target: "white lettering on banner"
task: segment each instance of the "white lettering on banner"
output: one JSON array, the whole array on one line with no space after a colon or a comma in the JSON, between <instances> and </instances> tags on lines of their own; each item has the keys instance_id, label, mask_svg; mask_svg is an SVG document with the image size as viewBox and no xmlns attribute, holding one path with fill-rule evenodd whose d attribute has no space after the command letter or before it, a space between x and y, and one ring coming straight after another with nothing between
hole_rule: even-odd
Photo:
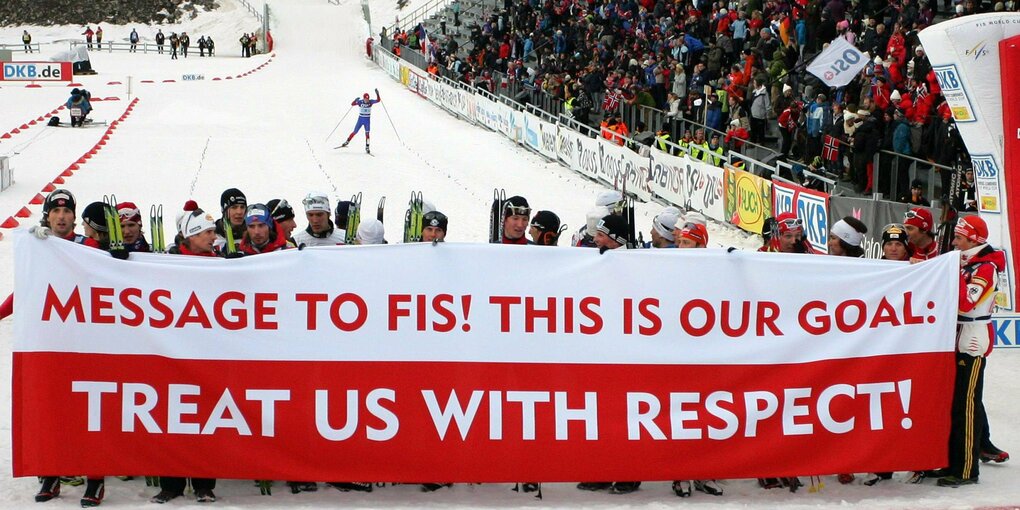
<instances>
[{"instance_id":1,"label":"white lettering on banner","mask_svg":"<svg viewBox=\"0 0 1020 510\"><path fill-rule=\"evenodd\" d=\"M725 221L724 196L724 170L700 161L690 159L686 154L683 158L686 163L683 168L684 174L684 182L682 188L685 194L684 204L693 209L701 212L708 217L721 221Z\"/></svg>"},{"instance_id":2,"label":"white lettering on banner","mask_svg":"<svg viewBox=\"0 0 1020 510\"><path fill-rule=\"evenodd\" d=\"M540 142L540 151L543 155L552 160L556 160L558 155L558 125L556 124L541 121L539 122L541 139Z\"/></svg>"},{"instance_id":3,"label":"white lettering on banner","mask_svg":"<svg viewBox=\"0 0 1020 510\"><path fill-rule=\"evenodd\" d=\"M866 65L869 58L852 45L844 37L836 37L811 63L806 69L812 74L822 79L825 84L831 87L841 87L847 85Z\"/></svg>"},{"instance_id":4,"label":"white lettering on banner","mask_svg":"<svg viewBox=\"0 0 1020 510\"><path fill-rule=\"evenodd\" d=\"M574 137L576 144L577 153L573 161L579 166L572 169L592 179L599 179L601 170L601 146L597 140L577 133Z\"/></svg>"},{"instance_id":5,"label":"white lettering on banner","mask_svg":"<svg viewBox=\"0 0 1020 510\"><path fill-rule=\"evenodd\" d=\"M330 418L329 390L320 389L315 391L315 425L320 436L329 441L345 441L351 439L357 433L359 424L360 392L355 389L347 389L346 394L346 409L344 426L338 430L331 425ZM387 388L375 388L365 396L365 404L369 415L383 422L386 426L381 429L365 425L365 435L368 440L375 441L387 441L395 437L399 429L399 420L393 412L381 404L382 401L395 402L396 398L395 391Z\"/></svg>"},{"instance_id":6,"label":"white lettering on banner","mask_svg":"<svg viewBox=\"0 0 1020 510\"><path fill-rule=\"evenodd\" d=\"M682 185L684 181L682 167L685 163L684 159L673 156L654 148L651 151L651 169L649 175L650 186L655 194L673 204L685 205L685 197Z\"/></svg>"},{"instance_id":7,"label":"white lettering on banner","mask_svg":"<svg viewBox=\"0 0 1020 510\"><path fill-rule=\"evenodd\" d=\"M829 230L827 213L828 209L828 200L827 195L798 186L779 181L773 181L773 211L775 215L786 212L795 212L800 219L804 221L804 230L812 247L824 253L828 251L827 243Z\"/></svg>"},{"instance_id":8,"label":"white lettering on banner","mask_svg":"<svg viewBox=\"0 0 1020 510\"><path fill-rule=\"evenodd\" d=\"M975 185L979 211L984 213L1001 214L1002 197L1000 181L1002 181L998 167L992 155L988 154L972 154L971 158L974 170Z\"/></svg>"},{"instance_id":9,"label":"white lettering on banner","mask_svg":"<svg viewBox=\"0 0 1020 510\"><path fill-rule=\"evenodd\" d=\"M942 94L950 106L954 119L957 123L966 122L975 122L977 118L975 110L955 64L932 66Z\"/></svg>"},{"instance_id":10,"label":"white lettering on banner","mask_svg":"<svg viewBox=\"0 0 1020 510\"><path fill-rule=\"evenodd\" d=\"M564 128L558 130L556 137L557 141L556 145L557 159L572 169L578 171L574 164L576 157L580 152L576 138L571 130Z\"/></svg>"},{"instance_id":11,"label":"white lettering on banner","mask_svg":"<svg viewBox=\"0 0 1020 510\"><path fill-rule=\"evenodd\" d=\"M909 379L896 382L864 383L855 385L840 383L823 388L814 402L799 403L812 398L812 388L798 387L784 389L780 392L766 391L749 391L742 394L745 421L742 437L753 438L759 435L759 425L779 416L785 437L815 434L812 417L817 417L818 422L827 433L844 434L855 431L856 421L853 415L842 421L835 419L831 411L834 400L839 399L838 407L845 408L846 400L867 399L868 430L877 431L887 429L882 403L886 401L896 402L907 409L913 383ZM644 392L628 392L626 399L628 441L639 441L646 435L654 440L701 440L706 433L701 427L690 427L687 423L706 423L706 416L725 424L723 428L708 426L707 435L709 439L721 441L736 437L741 429L738 416L720 403L733 407L737 402L733 393L726 391L715 391L702 398L703 394L698 392L669 392L667 419L670 432L668 436L655 420L662 414L662 403L656 394ZM910 418L904 418L896 425L905 430L911 429L913 424Z\"/></svg>"},{"instance_id":12,"label":"white lettering on banner","mask_svg":"<svg viewBox=\"0 0 1020 510\"><path fill-rule=\"evenodd\" d=\"M540 152L541 146L541 124L537 116L526 111L523 115L523 126L524 135L523 140L527 146L536 151Z\"/></svg>"}]
</instances>

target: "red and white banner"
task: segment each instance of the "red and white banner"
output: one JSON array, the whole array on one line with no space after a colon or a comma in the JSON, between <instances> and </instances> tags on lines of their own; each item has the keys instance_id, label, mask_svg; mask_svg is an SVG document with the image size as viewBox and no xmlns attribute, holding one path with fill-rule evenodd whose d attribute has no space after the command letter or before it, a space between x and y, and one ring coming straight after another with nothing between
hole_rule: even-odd
<instances>
[{"instance_id":1,"label":"red and white banner","mask_svg":"<svg viewBox=\"0 0 1020 510\"><path fill-rule=\"evenodd\" d=\"M0 81L71 81L73 77L71 62L45 62L19 61L17 62L0 62Z\"/></svg>"},{"instance_id":2,"label":"red and white banner","mask_svg":"<svg viewBox=\"0 0 1020 510\"><path fill-rule=\"evenodd\" d=\"M919 264L814 256L695 250L610 251L459 244L311 248L230 260L135 254L126 262L57 238L41 240L15 231L16 311L13 381L13 469L14 475L143 473L220 478L455 482L702 479L924 469L946 464L959 258L952 254Z\"/></svg>"}]
</instances>

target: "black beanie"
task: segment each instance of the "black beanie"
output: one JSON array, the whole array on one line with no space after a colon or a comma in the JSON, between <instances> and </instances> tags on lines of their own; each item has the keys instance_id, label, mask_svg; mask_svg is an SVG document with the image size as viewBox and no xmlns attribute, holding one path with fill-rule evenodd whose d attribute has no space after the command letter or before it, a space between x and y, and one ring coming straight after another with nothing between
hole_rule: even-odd
<instances>
[{"instance_id":1,"label":"black beanie","mask_svg":"<svg viewBox=\"0 0 1020 510\"><path fill-rule=\"evenodd\" d=\"M537 212L531 221L530 225L535 227L544 232L555 232L559 230L560 226L560 219L555 213L545 210Z\"/></svg>"},{"instance_id":2,"label":"black beanie","mask_svg":"<svg viewBox=\"0 0 1020 510\"><path fill-rule=\"evenodd\" d=\"M59 207L65 207L69 209L73 212L76 212L76 201L74 195L69 191L65 189L56 189L49 193L45 199L42 212L44 216L49 213L52 209Z\"/></svg>"},{"instance_id":3,"label":"black beanie","mask_svg":"<svg viewBox=\"0 0 1020 510\"><path fill-rule=\"evenodd\" d=\"M293 209L286 200L277 199L273 199L266 204L270 211L270 213L274 220L279 223L279 222L295 218L295 214Z\"/></svg>"},{"instance_id":4,"label":"black beanie","mask_svg":"<svg viewBox=\"0 0 1020 510\"><path fill-rule=\"evenodd\" d=\"M625 220L622 216L610 214L602 218L597 226L597 231L601 232L621 245L626 245L627 241L627 225Z\"/></svg>"},{"instance_id":5,"label":"black beanie","mask_svg":"<svg viewBox=\"0 0 1020 510\"><path fill-rule=\"evenodd\" d=\"M423 227L435 227L441 229L444 233L447 232L448 221L448 217L444 214L438 211L431 211L423 215L422 222Z\"/></svg>"},{"instance_id":6,"label":"black beanie","mask_svg":"<svg viewBox=\"0 0 1020 510\"><path fill-rule=\"evenodd\" d=\"M236 188L231 188L224 191L221 195L221 211L225 213L228 208L235 205L247 206L247 202L246 197L243 192L242 192Z\"/></svg>"},{"instance_id":7,"label":"black beanie","mask_svg":"<svg viewBox=\"0 0 1020 510\"><path fill-rule=\"evenodd\" d=\"M336 224L346 229L347 218L348 220L349 209L353 202L347 201L338 201L335 210L334 220Z\"/></svg>"},{"instance_id":8,"label":"black beanie","mask_svg":"<svg viewBox=\"0 0 1020 510\"><path fill-rule=\"evenodd\" d=\"M519 208L523 208L527 209L527 213L523 214L530 217L530 206L528 202L524 197L520 196L513 196L508 198L505 205L505 215L508 216L515 215L509 207Z\"/></svg>"},{"instance_id":9,"label":"black beanie","mask_svg":"<svg viewBox=\"0 0 1020 510\"><path fill-rule=\"evenodd\" d=\"M106 216L106 205L102 202L92 202L86 206L81 215L82 222L99 232L109 233Z\"/></svg>"}]
</instances>

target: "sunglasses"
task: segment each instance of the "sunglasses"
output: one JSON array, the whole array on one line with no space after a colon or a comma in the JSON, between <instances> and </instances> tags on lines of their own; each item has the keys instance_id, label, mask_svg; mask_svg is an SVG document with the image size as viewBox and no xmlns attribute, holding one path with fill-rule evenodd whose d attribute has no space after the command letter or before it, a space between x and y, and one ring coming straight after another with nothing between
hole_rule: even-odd
<instances>
[{"instance_id":1,"label":"sunglasses","mask_svg":"<svg viewBox=\"0 0 1020 510\"><path fill-rule=\"evenodd\" d=\"M517 215L530 217L530 207L509 205L505 206L505 216L515 216Z\"/></svg>"},{"instance_id":2,"label":"sunglasses","mask_svg":"<svg viewBox=\"0 0 1020 510\"><path fill-rule=\"evenodd\" d=\"M794 218L792 219L786 219L776 222L780 225L787 228L801 228L803 225L803 220L799 218Z\"/></svg>"},{"instance_id":3,"label":"sunglasses","mask_svg":"<svg viewBox=\"0 0 1020 510\"><path fill-rule=\"evenodd\" d=\"M286 199L281 199L276 205L272 211L272 215L275 216L282 210L290 208L289 204Z\"/></svg>"},{"instance_id":4,"label":"sunglasses","mask_svg":"<svg viewBox=\"0 0 1020 510\"><path fill-rule=\"evenodd\" d=\"M328 208L328 200L323 197L307 197L302 200L302 205L307 209L309 206L316 205ZM277 207L286 204L286 200L281 200Z\"/></svg>"},{"instance_id":5,"label":"sunglasses","mask_svg":"<svg viewBox=\"0 0 1020 510\"><path fill-rule=\"evenodd\" d=\"M905 212L904 217L906 219L918 219L925 220L925 218L923 217L918 213L912 210Z\"/></svg>"}]
</instances>

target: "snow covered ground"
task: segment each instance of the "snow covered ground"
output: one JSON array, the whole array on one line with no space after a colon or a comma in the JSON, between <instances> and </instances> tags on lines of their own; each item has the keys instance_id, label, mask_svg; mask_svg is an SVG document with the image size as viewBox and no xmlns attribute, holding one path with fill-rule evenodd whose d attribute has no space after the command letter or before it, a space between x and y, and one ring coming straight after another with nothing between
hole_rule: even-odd
<instances>
[{"instance_id":1,"label":"snow covered ground","mask_svg":"<svg viewBox=\"0 0 1020 510\"><path fill-rule=\"evenodd\" d=\"M182 25L162 27L164 32L187 30L195 42L199 35L212 35L217 42L218 57L171 60L165 55L94 52L91 63L100 74L75 79L98 97L119 99L98 102L92 118L111 121L121 116L132 98L140 101L97 153L63 184L77 195L80 208L110 192L147 210L150 203L163 204L169 218L191 197L208 210L216 210L221 191L231 186L243 189L251 203L286 197L300 214L300 198L313 189L345 199L360 191L368 208L382 196L388 197L387 232L392 241L400 238L403 214L410 192L418 189L450 217L449 241L484 242L493 187L526 196L534 208L554 210L574 229L583 222L596 194L604 188L509 142L505 137L455 119L405 89L364 58L365 27L359 2L344 0L338 7L323 0L294 0L272 3L275 55L240 59L237 38L259 24L234 0L219 0L224 7ZM221 481L217 490L219 508L248 507L320 508L340 504L351 508L445 506L476 507L666 507L690 505L718 508L968 508L1020 506L1020 489L1010 463L983 467L980 485L955 490L888 482L875 487L841 486L831 477L821 493L763 491L747 480L725 482L726 496L717 498L699 494L683 502L673 495L667 483L650 483L631 496L582 493L568 484L548 484L543 501L509 491L509 485L463 485L424 496L413 486L386 487L369 494L341 494L331 489L312 494L291 495L279 483L274 497L261 497L249 481ZM46 185L100 141L105 128L70 129L46 127L38 122L0 142L0 155L11 157L16 183L0 195L0 221L14 215ZM991 357L984 394L995 442L1005 450L1020 451L1015 435L1020 413L1013 403L1020 390L1020 351L1001 350ZM64 84L32 88L0 83L0 135L54 110L67 99L68 89ZM0 391L0 509L29 506L37 485L34 478L11 478L10 393ZM373 158L362 153L360 134L349 150L333 150L353 126L354 116L346 118L329 141L323 141L355 96L378 87L387 109L374 115ZM110 481L104 507L137 507L154 492L139 481ZM66 39L79 38L83 27L27 27L47 55L67 48ZM755 248L760 240L719 225L710 225L712 245ZM14 287L10 238L0 241L0 300ZM12 338L10 319L0 322L0 379L9 380ZM373 20L392 20L397 15L394 2L372 2ZM75 507L82 488L69 488L63 497L46 507ZM660 205L638 204L639 224L649 226ZM132 27L104 26L107 40L125 40ZM18 42L23 27L0 28L0 42ZM40 206L32 205L30 217L19 220L25 227L39 220ZM137 26L144 39L155 33L155 27ZM184 74L201 74L205 80L182 82ZM197 505L192 498L172 505ZM66 445L67 449L85 449L87 445Z\"/></svg>"}]
</instances>

